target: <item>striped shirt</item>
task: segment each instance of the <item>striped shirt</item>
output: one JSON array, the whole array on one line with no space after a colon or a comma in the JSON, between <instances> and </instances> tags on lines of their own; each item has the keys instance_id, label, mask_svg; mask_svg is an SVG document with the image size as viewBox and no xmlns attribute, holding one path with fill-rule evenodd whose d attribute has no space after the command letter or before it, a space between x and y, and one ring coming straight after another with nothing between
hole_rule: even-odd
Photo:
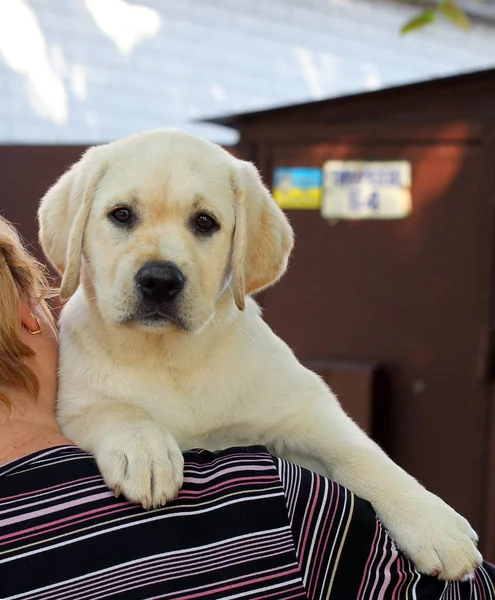
<instances>
[{"instance_id":1,"label":"striped shirt","mask_svg":"<svg viewBox=\"0 0 495 600\"><path fill-rule=\"evenodd\" d=\"M398 551L368 503L333 482L270 455L264 447L230 449L216 453L193 451L186 453L185 482L178 498L166 507L147 511L113 495L103 482L93 458L76 447L66 446L40 451L0 467L0 599L50 600L151 599L187 600L238 599L250 600L335 599L343 600L460 599L495 600L495 571L488 563L479 568L471 581L446 583L419 575L411 563Z\"/></svg>"}]
</instances>

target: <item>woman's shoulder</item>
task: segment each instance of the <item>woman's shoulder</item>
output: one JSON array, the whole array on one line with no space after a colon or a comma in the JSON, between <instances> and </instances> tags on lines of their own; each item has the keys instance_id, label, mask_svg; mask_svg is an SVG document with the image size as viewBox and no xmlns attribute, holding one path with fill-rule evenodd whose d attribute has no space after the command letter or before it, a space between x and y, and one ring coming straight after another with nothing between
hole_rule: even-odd
<instances>
[{"instance_id":1,"label":"woman's shoulder","mask_svg":"<svg viewBox=\"0 0 495 600\"><path fill-rule=\"evenodd\" d=\"M110 597L135 598L132 581L149 596L194 589L198 593L215 596L216 590L234 589L240 594L261 594L267 585L274 589L274 598L306 598L288 518L283 487L272 456L262 447L230 449L222 452L193 451L186 453L184 485L177 499L166 506L146 511L122 498L115 498L104 482L91 455L73 447L63 447L35 453L4 466L0 486L0 596L6 598L20 594L43 590L47 596L70 598L76 582L78 593L105 589Z\"/></svg>"},{"instance_id":2,"label":"woman's shoulder","mask_svg":"<svg viewBox=\"0 0 495 600\"><path fill-rule=\"evenodd\" d=\"M184 484L178 498L168 506L148 511L114 496L105 484L91 455L74 446L61 446L36 452L0 467L0 521L7 545L0 549L0 571L4 560L9 562L10 582L15 575L15 564L19 565L19 586L28 563L34 579L61 591L68 576L79 577L78 562L69 559L72 553L83 547L89 552L85 569L94 574L108 559L108 547L112 548L112 573L119 571L122 565L153 559L180 557L185 552L198 557L198 562L182 568L186 580L194 581L208 556L212 571L225 562L225 569L237 569L235 556L255 556L257 561L244 565L249 570L277 568L296 577L299 591L304 588L308 598L319 597L323 590L332 597L357 599L422 597L459 599L480 596L495 599L495 573L489 564L478 569L471 581L446 583L421 575L396 547L369 504L335 482L271 455L263 446L230 448L219 452L195 450L185 453ZM38 554L41 548L44 556L56 556L64 575L53 573L49 585ZM280 575L279 583L286 586L288 575Z\"/></svg>"},{"instance_id":3,"label":"woman's shoulder","mask_svg":"<svg viewBox=\"0 0 495 600\"><path fill-rule=\"evenodd\" d=\"M88 459L90 455L73 444L58 444L53 446L42 448L0 464L0 477L10 477L20 475L32 469L37 468L49 467L66 460Z\"/></svg>"},{"instance_id":4,"label":"woman's shoulder","mask_svg":"<svg viewBox=\"0 0 495 600\"><path fill-rule=\"evenodd\" d=\"M216 452L194 449L185 453L184 480L178 499L170 504L170 509L179 502L187 504L205 495L214 503L221 502L225 496L260 495L267 497L270 493L283 497L284 493L276 463L266 448L259 446L232 448ZM114 498L114 493L105 485L93 455L73 445L65 445L37 451L0 466L0 504L8 497L19 498L19 510L28 499L39 495L52 496L54 501L58 498L57 489L62 488L68 493L78 496L81 500L87 496L94 501L93 491L98 490L99 498Z\"/></svg>"},{"instance_id":5,"label":"woman's shoulder","mask_svg":"<svg viewBox=\"0 0 495 600\"><path fill-rule=\"evenodd\" d=\"M74 445L64 444L38 450L0 465L0 477L14 478L16 482L20 481L23 475L30 473L29 477L32 485L33 477L37 479L35 471L43 472L43 480L48 471L61 477L67 474L73 476L81 471L87 471L95 475L99 475L95 459L91 454ZM214 472L235 478L235 474L254 468L258 471L263 469L276 472L273 458L267 449L262 446L251 446L231 448L214 452L201 449L193 449L184 453L186 481L199 481L196 476Z\"/></svg>"}]
</instances>

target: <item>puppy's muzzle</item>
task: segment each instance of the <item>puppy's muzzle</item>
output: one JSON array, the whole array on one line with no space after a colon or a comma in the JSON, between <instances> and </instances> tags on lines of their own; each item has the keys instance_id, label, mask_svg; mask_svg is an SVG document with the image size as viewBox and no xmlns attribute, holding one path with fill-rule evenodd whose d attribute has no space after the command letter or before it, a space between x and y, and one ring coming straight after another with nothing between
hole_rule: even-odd
<instances>
[{"instance_id":1,"label":"puppy's muzzle","mask_svg":"<svg viewBox=\"0 0 495 600\"><path fill-rule=\"evenodd\" d=\"M185 283L185 278L181 270L173 263L166 261L155 261L143 265L136 274L135 281L143 300L148 306L153 305L160 306L172 304L177 298L183 290Z\"/></svg>"}]
</instances>

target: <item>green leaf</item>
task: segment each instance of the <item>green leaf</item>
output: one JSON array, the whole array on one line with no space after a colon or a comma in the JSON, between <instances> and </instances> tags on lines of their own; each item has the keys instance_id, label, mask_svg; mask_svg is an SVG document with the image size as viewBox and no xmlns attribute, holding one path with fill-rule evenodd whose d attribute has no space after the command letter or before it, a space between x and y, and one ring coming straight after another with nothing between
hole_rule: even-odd
<instances>
[{"instance_id":1,"label":"green leaf","mask_svg":"<svg viewBox=\"0 0 495 600\"><path fill-rule=\"evenodd\" d=\"M403 35L408 33L419 29L425 26L434 22L436 18L436 10L429 9L424 11L406 23L401 29L401 34Z\"/></svg>"},{"instance_id":2,"label":"green leaf","mask_svg":"<svg viewBox=\"0 0 495 600\"><path fill-rule=\"evenodd\" d=\"M471 24L469 18L459 6L455 0L441 0L439 7L441 14L449 20L458 26L464 29L470 29Z\"/></svg>"}]
</instances>

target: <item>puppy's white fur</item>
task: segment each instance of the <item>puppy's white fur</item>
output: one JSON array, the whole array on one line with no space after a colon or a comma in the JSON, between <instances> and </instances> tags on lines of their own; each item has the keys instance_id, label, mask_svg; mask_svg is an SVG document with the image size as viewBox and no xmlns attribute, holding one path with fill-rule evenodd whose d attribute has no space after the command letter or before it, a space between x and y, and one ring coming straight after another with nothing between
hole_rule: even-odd
<instances>
[{"instance_id":1,"label":"puppy's white fur","mask_svg":"<svg viewBox=\"0 0 495 600\"><path fill-rule=\"evenodd\" d=\"M159 130L91 149L45 194L40 209L40 238L47 256L63 275L62 295L70 298L61 317L61 347L58 413L65 434L94 454L107 484L149 508L175 497L182 483L183 451L195 447L218 449L236 445L264 444L278 455L310 467L330 477L372 503L378 515L395 540L422 572L458 580L474 569L482 559L475 545L477 537L467 521L398 467L351 421L326 385L297 361L289 347L262 321L257 306L249 295L273 283L283 274L292 245L292 230L251 164L236 159L217 146L180 132ZM152 321L140 317L140 297L134 281L139 267L151 260L171 260L183 271L187 282L178 304L175 321ZM210 236L199 236L191 224L199 210L213 214L221 228ZM136 216L131 227L117 226L109 216L114 207L128 205Z\"/></svg>"}]
</instances>

